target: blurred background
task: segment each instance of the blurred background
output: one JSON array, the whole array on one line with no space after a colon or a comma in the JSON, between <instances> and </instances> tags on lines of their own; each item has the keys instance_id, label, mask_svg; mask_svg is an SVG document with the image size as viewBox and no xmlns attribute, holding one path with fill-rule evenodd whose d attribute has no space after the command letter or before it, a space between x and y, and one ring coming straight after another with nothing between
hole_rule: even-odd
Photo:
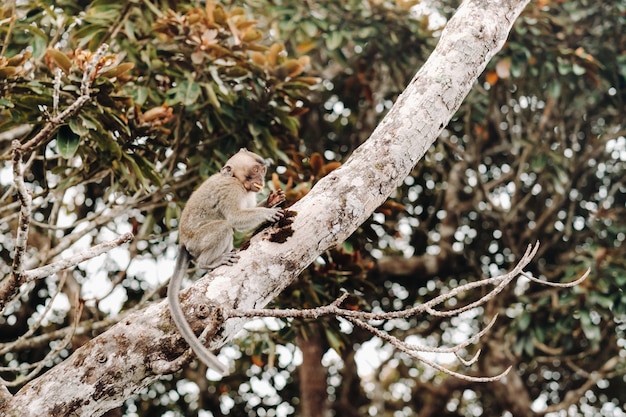
<instances>
[{"instance_id":1,"label":"blurred background","mask_svg":"<svg viewBox=\"0 0 626 417\"><path fill-rule=\"evenodd\" d=\"M382 329L405 341L434 347L454 345L477 333L496 313L499 317L491 331L466 349L468 359L482 348L479 362L468 368L451 355L428 356L455 371L474 376L493 375L514 367L504 380L480 384L447 376L397 351L381 340L334 317L315 320L256 320L219 354L236 372L222 379L196 362L179 374L163 378L107 416L562 416L626 416L626 293L626 117L626 2L540 0L532 2L514 25L505 47L491 62L441 136L389 200L341 246L321 255L271 306L305 308L328 304L345 289L351 293L347 306L368 311L392 311L417 305L462 284L508 271L532 242L541 241L540 251L527 270L536 277L555 282L570 282L590 268L590 277L577 287L561 289L534 284L522 276L486 305L450 319L424 315L381 323ZM20 206L13 187L10 142L32 140L49 118L76 102L83 73L95 50L107 43L90 101L49 139L26 156L26 181L33 194L33 211L26 258L31 269L132 230L134 242L73 269L26 285L0 318L0 374L12 391L69 356L73 350L130 312L163 298L175 255L177 217L193 189L242 146L275 160L269 186L284 188L289 204L298 200L321 178L342 163L371 133L436 45L440 32L460 2L359 0L333 1L258 0L214 2L149 0L13 1L0 6L0 277L10 276ZM483 289L448 300L447 309L480 299Z\"/></svg>"}]
</instances>

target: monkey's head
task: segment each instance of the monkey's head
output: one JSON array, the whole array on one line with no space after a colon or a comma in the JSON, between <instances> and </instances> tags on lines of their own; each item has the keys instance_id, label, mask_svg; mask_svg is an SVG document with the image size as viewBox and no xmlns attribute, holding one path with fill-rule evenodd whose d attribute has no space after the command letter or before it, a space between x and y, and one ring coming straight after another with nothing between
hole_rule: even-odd
<instances>
[{"instance_id":1,"label":"monkey's head","mask_svg":"<svg viewBox=\"0 0 626 417\"><path fill-rule=\"evenodd\" d=\"M242 147L238 152L229 159L221 170L222 175L232 176L238 179L242 184L246 191L256 193L262 190L267 172L267 163L262 157Z\"/></svg>"}]
</instances>

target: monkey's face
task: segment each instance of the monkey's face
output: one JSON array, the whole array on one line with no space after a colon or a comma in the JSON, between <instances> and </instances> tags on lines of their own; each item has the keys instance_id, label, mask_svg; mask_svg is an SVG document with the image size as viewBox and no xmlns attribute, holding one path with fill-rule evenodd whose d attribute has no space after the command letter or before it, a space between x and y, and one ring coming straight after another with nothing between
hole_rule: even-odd
<instances>
[{"instance_id":1,"label":"monkey's face","mask_svg":"<svg viewBox=\"0 0 626 417\"><path fill-rule=\"evenodd\" d=\"M264 165L259 164L255 164L251 166L240 176L235 173L235 175L242 183L247 192L255 192L255 193L259 192L263 189L264 183L264 179L268 168Z\"/></svg>"},{"instance_id":2,"label":"monkey's face","mask_svg":"<svg viewBox=\"0 0 626 417\"><path fill-rule=\"evenodd\" d=\"M262 158L255 154L243 149L228 160L222 171L222 174L232 176L238 179L244 187L247 192L257 192L261 191L264 185L264 179L267 172L267 167Z\"/></svg>"}]
</instances>

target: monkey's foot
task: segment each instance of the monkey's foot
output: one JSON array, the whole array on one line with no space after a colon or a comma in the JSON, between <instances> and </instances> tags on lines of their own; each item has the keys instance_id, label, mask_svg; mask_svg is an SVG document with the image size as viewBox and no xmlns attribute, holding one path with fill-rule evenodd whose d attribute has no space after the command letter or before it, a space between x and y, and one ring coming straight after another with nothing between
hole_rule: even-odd
<instances>
[{"instance_id":1,"label":"monkey's foot","mask_svg":"<svg viewBox=\"0 0 626 417\"><path fill-rule=\"evenodd\" d=\"M220 256L217 260L212 263L208 265L204 265L200 264L198 266L203 269L209 270L209 271L214 269L220 266L229 265L233 265L239 260L240 256L237 252L231 251Z\"/></svg>"}]
</instances>

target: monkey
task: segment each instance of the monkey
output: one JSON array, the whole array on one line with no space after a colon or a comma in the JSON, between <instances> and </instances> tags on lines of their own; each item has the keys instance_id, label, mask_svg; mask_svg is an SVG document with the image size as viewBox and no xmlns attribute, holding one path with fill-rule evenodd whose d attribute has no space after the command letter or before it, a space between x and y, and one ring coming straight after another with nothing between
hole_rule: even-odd
<instances>
[{"instance_id":1,"label":"monkey","mask_svg":"<svg viewBox=\"0 0 626 417\"><path fill-rule=\"evenodd\" d=\"M221 170L204 181L198 189L193 192L182 211L179 222L179 247L175 269L169 284L167 297L172 318L177 327L198 358L208 366L224 375L228 375L228 370L201 342L195 335L185 318L180 304L179 295L182 280L191 259L202 269L211 270L223 265L232 265L239 259L239 255L233 250L233 239L234 231L248 231L266 222L276 222L284 216L284 211L276 207L285 200L284 192L280 191L271 193L267 200L256 205L256 195L264 188L267 164L259 155L242 148L227 161Z\"/></svg>"}]
</instances>

